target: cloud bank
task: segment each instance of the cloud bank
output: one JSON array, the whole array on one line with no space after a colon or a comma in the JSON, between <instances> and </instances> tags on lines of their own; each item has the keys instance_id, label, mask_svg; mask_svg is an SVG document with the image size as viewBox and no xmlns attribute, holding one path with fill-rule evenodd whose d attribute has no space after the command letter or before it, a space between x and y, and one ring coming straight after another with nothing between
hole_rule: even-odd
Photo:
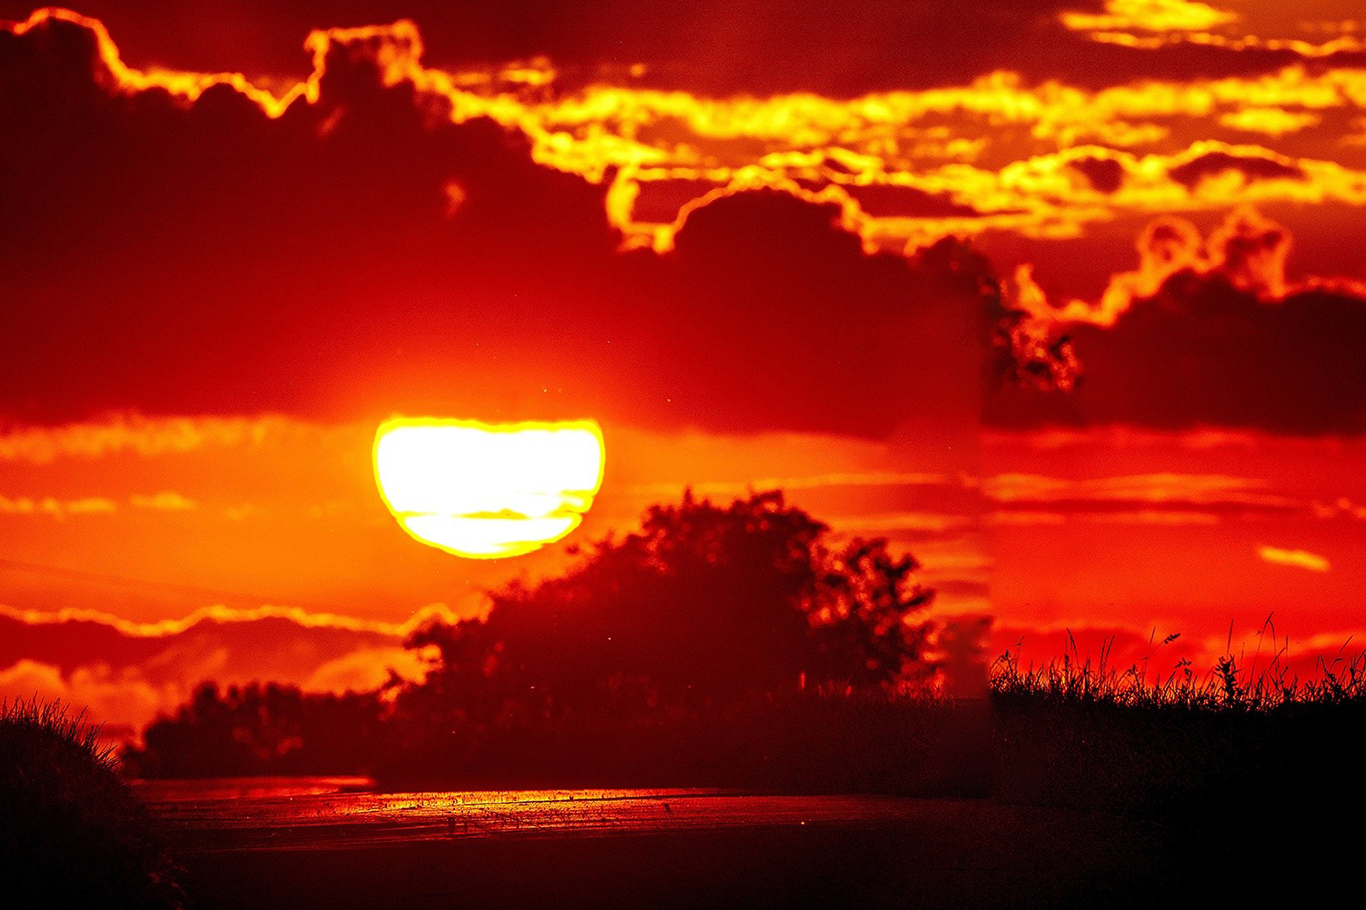
<instances>
[{"instance_id":1,"label":"cloud bank","mask_svg":"<svg viewBox=\"0 0 1366 910\"><path fill-rule=\"evenodd\" d=\"M1217 426L1295 435L1357 435L1366 430L1366 288L1359 282L1288 281L1284 271L1290 248L1290 232L1251 209L1238 209L1204 240L1195 225L1171 216L1153 221L1138 240L1139 268L1115 274L1097 306L1074 301L1061 308L1050 307L1026 270L1017 276L1023 307L1071 339L1086 373L1068 396L1021 387L1004 389L987 405L987 422L998 427L1117 424L1172 430Z\"/></svg>"},{"instance_id":2,"label":"cloud bank","mask_svg":"<svg viewBox=\"0 0 1366 910\"><path fill-rule=\"evenodd\" d=\"M499 418L595 417L646 426L745 431L776 429L880 435L911 419L975 420L983 309L974 305L977 289L938 260L867 252L842 204L792 188L727 191L689 208L667 251L619 252L623 237L607 216L609 183L540 164L525 129L455 108L464 98L443 74L420 67L412 26L314 33L315 76L278 100L237 79L128 70L98 25L72 16L47 16L0 33L0 225L13 240L0 255L17 305L0 314L7 349L0 363L0 412L10 422L63 423L111 411L236 416L272 412L328 419L431 412Z\"/></svg>"},{"instance_id":3,"label":"cloud bank","mask_svg":"<svg viewBox=\"0 0 1366 910\"><path fill-rule=\"evenodd\" d=\"M200 681L216 681L224 685L268 680L298 686L310 691L368 691L386 682L391 671L408 680L424 676L428 654L401 648L405 634L433 619L452 621L457 617L440 604L416 612L407 623L380 623L289 608L236 609L210 606L185 618L157 623L135 623L91 611L43 613L0 606L0 698L54 698L88 707L91 721L106 724L106 733L115 739L134 735L159 713L170 712L183 703Z\"/></svg>"}]
</instances>

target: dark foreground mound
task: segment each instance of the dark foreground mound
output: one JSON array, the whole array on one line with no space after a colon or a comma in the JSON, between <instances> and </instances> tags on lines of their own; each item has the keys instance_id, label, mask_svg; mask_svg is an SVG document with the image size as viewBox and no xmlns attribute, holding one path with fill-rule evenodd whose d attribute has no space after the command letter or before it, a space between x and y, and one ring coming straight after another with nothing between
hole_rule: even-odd
<instances>
[{"instance_id":1,"label":"dark foreground mound","mask_svg":"<svg viewBox=\"0 0 1366 910\"><path fill-rule=\"evenodd\" d=\"M0 716L0 892L7 907L131 907L170 908L184 906L176 865L169 860L155 834L154 823L140 802L117 774L108 752L97 747L94 732L54 704L21 703L5 706Z\"/></svg>"},{"instance_id":2,"label":"dark foreground mound","mask_svg":"<svg viewBox=\"0 0 1366 910\"><path fill-rule=\"evenodd\" d=\"M997 758L994 796L1009 803L1106 813L1123 825L1139 820L1157 824L1168 832L1170 872L1182 903L1257 906L1326 906L1342 888L1350 887L1359 864L1360 840L1353 827L1366 811L1358 760L1366 741L1366 698L1351 697L1290 700L1270 707L1167 703L1123 704L1111 698L1063 698L1041 693L1007 692L994 698Z\"/></svg>"}]
</instances>

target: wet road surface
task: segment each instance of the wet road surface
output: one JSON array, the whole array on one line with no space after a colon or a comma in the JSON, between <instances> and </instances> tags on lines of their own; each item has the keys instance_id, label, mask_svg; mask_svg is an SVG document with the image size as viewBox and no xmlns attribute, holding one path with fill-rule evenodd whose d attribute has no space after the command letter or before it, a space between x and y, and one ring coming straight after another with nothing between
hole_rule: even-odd
<instances>
[{"instance_id":1,"label":"wet road surface","mask_svg":"<svg viewBox=\"0 0 1366 910\"><path fill-rule=\"evenodd\" d=\"M166 824L173 849L184 858L197 902L206 907L692 907L718 906L1024 907L1159 906L1180 887L1170 864L1168 833L1156 826L1102 814L1001 804L985 800L927 800L872 796L795 796L691 790L577 790L381 793L364 791L364 781L333 780L145 784L141 793Z\"/></svg>"}]
</instances>

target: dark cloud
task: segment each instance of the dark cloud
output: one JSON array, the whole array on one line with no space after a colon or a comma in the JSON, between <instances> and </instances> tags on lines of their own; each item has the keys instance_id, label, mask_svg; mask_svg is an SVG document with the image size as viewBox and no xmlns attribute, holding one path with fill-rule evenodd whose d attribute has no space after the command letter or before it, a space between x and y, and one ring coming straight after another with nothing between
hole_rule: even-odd
<instances>
[{"instance_id":1,"label":"dark cloud","mask_svg":"<svg viewBox=\"0 0 1366 910\"><path fill-rule=\"evenodd\" d=\"M1061 79L1092 87L1137 78L1180 79L1255 74L1294 64L1353 66L1366 60L1362 53L1346 50L1308 61L1291 48L1227 47L1185 42L1150 50L1097 42L1060 24L1062 11L1100 12L1102 0L986 0L972 4L969 17L945 14L942 5L924 0L866 0L835 11L825 0L734 0L680 4L671 0L593 0L583 3L524 0L490 3L473 0L347 0L275 2L264 0L206 0L192 5L164 0L128 4L110 0L85 0L79 11L104 20L133 64L302 78L310 70L300 44L312 28L382 24L407 16L421 27L431 64L455 68L547 55L557 63L566 87L598 78L604 67L622 76L633 63L649 67L640 83L717 95L809 91L848 96L871 91L965 83L995 70L1014 70L1031 80ZM31 6L9 0L0 3L0 17L25 18Z\"/></svg>"},{"instance_id":2,"label":"dark cloud","mask_svg":"<svg viewBox=\"0 0 1366 910\"><path fill-rule=\"evenodd\" d=\"M947 193L933 193L915 187L886 184L854 185L847 186L850 196L856 200L864 212L873 217L948 218L980 217L982 213L974 207L960 202Z\"/></svg>"},{"instance_id":3,"label":"dark cloud","mask_svg":"<svg viewBox=\"0 0 1366 910\"><path fill-rule=\"evenodd\" d=\"M170 714L187 700L192 686L210 680L226 686L266 680L316 691L372 691L387 681L391 672L407 678L420 678L427 670L424 655L401 647L407 626L378 627L295 610L232 610L221 607L206 608L185 621L139 626L101 615L22 614L0 606L0 699L29 698L53 699L82 706L108 739L133 738L158 713ZM451 617L439 607L431 607L416 614L414 624L429 616Z\"/></svg>"},{"instance_id":4,"label":"dark cloud","mask_svg":"<svg viewBox=\"0 0 1366 910\"><path fill-rule=\"evenodd\" d=\"M712 191L722 189L722 184L701 179L668 178L640 182L638 194L632 210L632 218L637 222L670 224L674 222L684 206Z\"/></svg>"},{"instance_id":5,"label":"dark cloud","mask_svg":"<svg viewBox=\"0 0 1366 910\"><path fill-rule=\"evenodd\" d=\"M1124 176L1124 166L1118 159L1086 156L1073 159L1069 164L1084 176L1094 189L1103 193L1113 193L1120 187Z\"/></svg>"},{"instance_id":6,"label":"dark cloud","mask_svg":"<svg viewBox=\"0 0 1366 910\"><path fill-rule=\"evenodd\" d=\"M1086 373L1071 395L1004 388L987 408L988 422L997 426L1122 423L1169 429L1215 426L1255 428L1286 434L1360 434L1366 426L1366 299L1325 289L1303 290L1270 302L1235 286L1226 271L1203 274L1186 269L1169 278L1155 297L1136 301L1111 328L1081 324L1068 328Z\"/></svg>"},{"instance_id":7,"label":"dark cloud","mask_svg":"<svg viewBox=\"0 0 1366 910\"><path fill-rule=\"evenodd\" d=\"M1088 41L1084 35L1073 33L1062 40L1061 54L1038 55L1036 48L1020 53L1033 55L1035 62L1031 66L1026 58L1022 60L1022 71L1038 78L1060 78L1091 89L1122 82L1152 79L1180 81L1204 78L1248 77L1275 72L1292 65L1316 71L1338 67L1354 68L1366 65L1366 52L1353 49L1338 50L1318 56L1307 57L1287 46L1269 47L1241 47L1182 42L1151 49Z\"/></svg>"},{"instance_id":8,"label":"dark cloud","mask_svg":"<svg viewBox=\"0 0 1366 910\"><path fill-rule=\"evenodd\" d=\"M0 611L0 669L25 658L57 667L66 675L82 666L102 664L116 671L140 667L153 682L185 681L188 673L217 673L234 681L256 679L302 679L319 666L359 650L401 646L401 635L372 630L308 624L283 616L240 617L220 608L219 616L209 615L159 631L121 628L111 617L76 618L47 614L31 618Z\"/></svg>"},{"instance_id":9,"label":"dark cloud","mask_svg":"<svg viewBox=\"0 0 1366 910\"><path fill-rule=\"evenodd\" d=\"M1286 178L1300 179L1304 177L1303 170L1295 163L1278 159L1268 155L1236 154L1223 151L1213 151L1200 154L1168 170L1171 179L1192 189L1203 179L1230 171L1236 171L1249 180Z\"/></svg>"},{"instance_id":10,"label":"dark cloud","mask_svg":"<svg viewBox=\"0 0 1366 910\"><path fill-rule=\"evenodd\" d=\"M1082 379L1070 393L1007 387L996 388L985 411L988 424L1005 427L1035 427L1043 425L1129 424L1168 429L1214 426L1260 429L1283 434L1358 434L1366 431L1366 286L1352 279L1292 281L1285 276L1292 240L1290 230L1248 206L1233 210L1204 236L1194 223L1173 215L1152 220L1137 240L1138 268L1113 273L1101 307L1091 310L1093 321L1061 322L1055 313L1039 312L1055 336L1068 334L1084 369Z\"/></svg>"},{"instance_id":11,"label":"dark cloud","mask_svg":"<svg viewBox=\"0 0 1366 910\"><path fill-rule=\"evenodd\" d=\"M692 212L671 253L618 253L621 238L605 217L604 186L533 163L527 139L486 119L450 124L446 100L405 83L384 87L375 68L376 41L331 47L316 104L298 99L275 120L229 85L209 89L193 105L164 91L116 92L89 30L54 20L19 37L0 31L0 225L9 241L0 250L9 299L0 316L0 418L47 423L129 408L151 413L291 413L321 418L431 412L499 418L594 416L648 425L738 430L785 429L881 434L912 418L967 422L976 415L981 312L975 288L942 263L866 254L836 208L769 190L725 197Z\"/></svg>"},{"instance_id":12,"label":"dark cloud","mask_svg":"<svg viewBox=\"0 0 1366 910\"><path fill-rule=\"evenodd\" d=\"M702 425L722 420L733 429L766 425L842 432L889 431L902 421L928 418L936 423L975 423L980 407L979 373L986 311L973 286L954 273L950 262L924 258L913 263L897 255L864 253L859 236L835 226L843 213L835 203L813 204L774 190L725 196L693 212L677 236L674 251L658 263L647 253L633 259L634 298L653 309L651 330L665 333L656 351L656 374L663 382L688 387L685 377L703 365L722 381L693 384L690 398L671 402L682 421Z\"/></svg>"}]
</instances>

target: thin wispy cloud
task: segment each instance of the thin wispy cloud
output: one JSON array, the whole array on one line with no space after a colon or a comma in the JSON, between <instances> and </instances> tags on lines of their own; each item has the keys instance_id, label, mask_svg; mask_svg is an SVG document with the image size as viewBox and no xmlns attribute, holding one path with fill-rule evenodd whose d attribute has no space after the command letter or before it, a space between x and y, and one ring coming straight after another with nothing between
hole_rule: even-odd
<instances>
[{"instance_id":1,"label":"thin wispy cloud","mask_svg":"<svg viewBox=\"0 0 1366 910\"><path fill-rule=\"evenodd\" d=\"M1257 551L1260 558L1265 561L1272 564L1303 569L1315 572L1327 572L1332 568L1328 559L1320 555L1301 549L1292 549L1269 546L1260 546Z\"/></svg>"},{"instance_id":2,"label":"thin wispy cloud","mask_svg":"<svg viewBox=\"0 0 1366 910\"><path fill-rule=\"evenodd\" d=\"M124 453L151 456L186 453L210 446L259 445L274 432L285 432L290 422L287 418L187 417L168 417L152 418L135 415L118 415L102 421L85 421L53 426L20 427L0 432L0 461L49 464L61 458L93 459Z\"/></svg>"},{"instance_id":3,"label":"thin wispy cloud","mask_svg":"<svg viewBox=\"0 0 1366 910\"><path fill-rule=\"evenodd\" d=\"M867 472L835 472L813 475L763 477L745 481L704 481L689 483L658 482L632 485L625 488L624 492L639 496L676 495L684 488L690 489L697 495L728 496L747 496L750 492L774 489L793 491L845 487L903 487L952 485L959 479L944 473L871 471Z\"/></svg>"},{"instance_id":4,"label":"thin wispy cloud","mask_svg":"<svg viewBox=\"0 0 1366 910\"><path fill-rule=\"evenodd\" d=\"M142 495L136 494L130 497L131 504L137 508L150 510L175 512L192 511L198 508L198 502L174 491L168 490L149 495Z\"/></svg>"},{"instance_id":5,"label":"thin wispy cloud","mask_svg":"<svg viewBox=\"0 0 1366 910\"><path fill-rule=\"evenodd\" d=\"M62 519L72 516L88 516L109 515L118 512L118 504L108 498L98 497L88 497L73 499L60 499L53 497L30 497L26 496L12 497L0 495L0 515L33 516L44 516L57 519Z\"/></svg>"}]
</instances>

